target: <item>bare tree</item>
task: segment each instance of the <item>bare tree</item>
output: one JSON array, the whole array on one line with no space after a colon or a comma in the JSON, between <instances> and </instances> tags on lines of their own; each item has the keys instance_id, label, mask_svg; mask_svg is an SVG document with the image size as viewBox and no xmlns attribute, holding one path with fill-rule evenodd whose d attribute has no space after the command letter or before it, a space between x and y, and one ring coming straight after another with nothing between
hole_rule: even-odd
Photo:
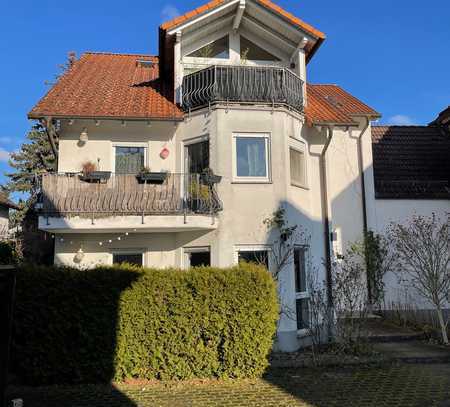
<instances>
[{"instance_id":1,"label":"bare tree","mask_svg":"<svg viewBox=\"0 0 450 407\"><path fill-rule=\"evenodd\" d=\"M449 299L450 293L449 233L448 220L441 221L434 213L430 217L414 216L405 224L392 224L390 228L390 235L397 254L397 272L400 282L415 289L419 295L433 304L440 324L443 343L448 344L447 326L449 322L444 320L442 308Z\"/></svg>"}]
</instances>

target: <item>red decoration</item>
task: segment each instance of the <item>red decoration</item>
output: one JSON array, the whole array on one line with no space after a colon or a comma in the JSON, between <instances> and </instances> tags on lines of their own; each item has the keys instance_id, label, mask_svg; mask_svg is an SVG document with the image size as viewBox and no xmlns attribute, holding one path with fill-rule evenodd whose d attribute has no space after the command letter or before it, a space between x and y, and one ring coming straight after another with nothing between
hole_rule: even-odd
<instances>
[{"instance_id":1,"label":"red decoration","mask_svg":"<svg viewBox=\"0 0 450 407\"><path fill-rule=\"evenodd\" d=\"M161 151L160 153L160 157L163 159L165 159L169 156L170 152L165 146Z\"/></svg>"}]
</instances>

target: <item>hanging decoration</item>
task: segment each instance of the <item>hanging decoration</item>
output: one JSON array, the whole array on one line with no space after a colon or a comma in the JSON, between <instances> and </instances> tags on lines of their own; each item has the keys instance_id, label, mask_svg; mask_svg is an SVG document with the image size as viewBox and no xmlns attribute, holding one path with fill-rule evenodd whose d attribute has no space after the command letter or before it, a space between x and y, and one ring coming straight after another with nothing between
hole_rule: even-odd
<instances>
[{"instance_id":1,"label":"hanging decoration","mask_svg":"<svg viewBox=\"0 0 450 407\"><path fill-rule=\"evenodd\" d=\"M165 147L161 150L160 155L160 157L165 160L166 159L167 159L170 153L169 149L166 147Z\"/></svg>"}]
</instances>

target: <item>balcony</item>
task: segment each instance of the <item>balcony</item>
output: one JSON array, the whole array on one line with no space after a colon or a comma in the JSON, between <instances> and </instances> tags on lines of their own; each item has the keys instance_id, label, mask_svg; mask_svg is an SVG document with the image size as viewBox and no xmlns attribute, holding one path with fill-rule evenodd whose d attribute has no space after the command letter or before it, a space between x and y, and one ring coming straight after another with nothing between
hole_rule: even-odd
<instances>
[{"instance_id":1,"label":"balcony","mask_svg":"<svg viewBox=\"0 0 450 407\"><path fill-rule=\"evenodd\" d=\"M86 182L81 174L46 174L42 176L40 200L39 202L40 228L44 230L56 230L86 229L86 231L107 231L132 227L144 230L156 229L161 231L170 230L191 230L210 228L216 214L223 208L214 184L208 184L200 174L175 174L169 173L161 184L140 181L135 174L113 175L97 181Z\"/></svg>"},{"instance_id":2,"label":"balcony","mask_svg":"<svg viewBox=\"0 0 450 407\"><path fill-rule=\"evenodd\" d=\"M217 103L261 103L273 105L285 105L298 111L303 111L303 81L289 69L277 67L249 66L219 66L215 65L187 75L183 79L182 93L183 97L182 101L183 109L187 111Z\"/></svg>"}]
</instances>

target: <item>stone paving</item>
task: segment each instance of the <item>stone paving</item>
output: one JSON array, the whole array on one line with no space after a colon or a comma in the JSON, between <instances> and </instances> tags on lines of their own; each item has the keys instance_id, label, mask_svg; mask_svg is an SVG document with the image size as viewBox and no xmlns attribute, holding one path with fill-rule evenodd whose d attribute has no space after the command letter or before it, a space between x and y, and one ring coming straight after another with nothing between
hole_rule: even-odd
<instances>
[{"instance_id":1,"label":"stone paving","mask_svg":"<svg viewBox=\"0 0 450 407\"><path fill-rule=\"evenodd\" d=\"M243 406L277 407L290 406L317 407L340 406L355 406L359 407L372 406L439 407L450 406L450 364L399 364L374 367L361 367L310 369L272 369L262 380L216 381L169 383L151 383L136 385L123 385L113 388L109 386L80 386L37 388L17 388L9 390L9 398L19 397L23 399L25 407L104 407L109 406L138 407Z\"/></svg>"}]
</instances>

